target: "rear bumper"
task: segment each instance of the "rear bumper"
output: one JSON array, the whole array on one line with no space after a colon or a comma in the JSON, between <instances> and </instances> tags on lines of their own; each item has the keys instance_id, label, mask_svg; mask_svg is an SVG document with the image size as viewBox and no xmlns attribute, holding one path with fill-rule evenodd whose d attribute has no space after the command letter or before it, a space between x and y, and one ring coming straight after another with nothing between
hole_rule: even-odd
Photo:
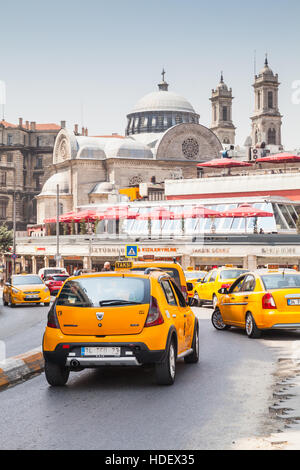
<instances>
[{"instance_id":1,"label":"rear bumper","mask_svg":"<svg viewBox=\"0 0 300 470\"><path fill-rule=\"evenodd\" d=\"M137 366L143 364L149 364L163 361L165 350L149 350L145 344L140 342L132 343L121 343L117 342L113 343L101 342L93 342L91 343L61 343L57 345L54 351L43 351L44 359L57 364L72 367L81 367L85 368L90 367L100 367L106 365L130 365ZM81 347L121 347L120 357L85 357L81 355ZM67 344L69 347L65 348Z\"/></svg>"}]
</instances>

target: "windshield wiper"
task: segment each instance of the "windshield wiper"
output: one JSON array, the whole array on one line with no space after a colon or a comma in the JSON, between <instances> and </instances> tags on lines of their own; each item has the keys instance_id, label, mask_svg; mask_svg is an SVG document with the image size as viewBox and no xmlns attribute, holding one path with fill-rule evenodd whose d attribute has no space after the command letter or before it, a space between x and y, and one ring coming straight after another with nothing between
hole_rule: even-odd
<instances>
[{"instance_id":1,"label":"windshield wiper","mask_svg":"<svg viewBox=\"0 0 300 470\"><path fill-rule=\"evenodd\" d=\"M140 302L130 301L119 299L113 299L109 300L103 300L99 302L100 307L101 306L108 305L119 305L136 304L140 304Z\"/></svg>"}]
</instances>

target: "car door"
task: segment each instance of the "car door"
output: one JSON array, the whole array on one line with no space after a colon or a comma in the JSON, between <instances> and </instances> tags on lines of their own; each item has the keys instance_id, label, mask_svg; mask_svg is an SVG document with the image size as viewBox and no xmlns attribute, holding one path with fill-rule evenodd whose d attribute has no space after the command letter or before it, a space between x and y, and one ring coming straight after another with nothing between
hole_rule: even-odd
<instances>
[{"instance_id":1,"label":"car door","mask_svg":"<svg viewBox=\"0 0 300 470\"><path fill-rule=\"evenodd\" d=\"M224 321L229 322L233 324L237 323L239 316L239 312L241 300L239 294L242 288L244 282L245 276L241 276L233 283L229 290L228 294L223 295L222 298L220 308L221 306L221 313Z\"/></svg>"},{"instance_id":2,"label":"car door","mask_svg":"<svg viewBox=\"0 0 300 470\"><path fill-rule=\"evenodd\" d=\"M171 283L174 290L178 300L179 308L181 312L181 316L183 317L183 331L184 349L186 350L191 348L193 338L194 326L194 314L191 308L187 304L180 290L175 283Z\"/></svg>"},{"instance_id":3,"label":"car door","mask_svg":"<svg viewBox=\"0 0 300 470\"><path fill-rule=\"evenodd\" d=\"M214 275L215 271L210 271L205 277L203 281L197 285L197 290L199 297L200 300L211 300L211 284L214 279Z\"/></svg>"},{"instance_id":4,"label":"car door","mask_svg":"<svg viewBox=\"0 0 300 470\"><path fill-rule=\"evenodd\" d=\"M185 350L184 319L183 313L179 306L177 298L173 289L171 281L168 279L162 279L160 282L162 288L165 295L167 305L165 311L168 317L168 313L177 331L178 345L178 349L177 354L179 354Z\"/></svg>"}]
</instances>

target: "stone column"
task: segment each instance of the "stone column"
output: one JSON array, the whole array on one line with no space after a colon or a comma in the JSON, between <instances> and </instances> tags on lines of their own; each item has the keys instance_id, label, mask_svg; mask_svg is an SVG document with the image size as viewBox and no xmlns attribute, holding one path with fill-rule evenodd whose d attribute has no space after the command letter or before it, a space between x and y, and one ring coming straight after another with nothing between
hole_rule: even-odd
<instances>
[{"instance_id":1,"label":"stone column","mask_svg":"<svg viewBox=\"0 0 300 470\"><path fill-rule=\"evenodd\" d=\"M49 267L49 257L48 256L44 256L44 267L47 268Z\"/></svg>"},{"instance_id":2,"label":"stone column","mask_svg":"<svg viewBox=\"0 0 300 470\"><path fill-rule=\"evenodd\" d=\"M88 256L84 256L86 257L83 257L83 269L86 269L91 270L92 268L92 258Z\"/></svg>"},{"instance_id":3,"label":"stone column","mask_svg":"<svg viewBox=\"0 0 300 470\"><path fill-rule=\"evenodd\" d=\"M194 268L194 260L188 255L183 255L182 258L181 264L184 271L189 266L193 266Z\"/></svg>"},{"instance_id":4,"label":"stone column","mask_svg":"<svg viewBox=\"0 0 300 470\"><path fill-rule=\"evenodd\" d=\"M25 256L21 256L21 266L22 272L25 272L26 270L26 265Z\"/></svg>"},{"instance_id":5,"label":"stone column","mask_svg":"<svg viewBox=\"0 0 300 470\"><path fill-rule=\"evenodd\" d=\"M33 274L37 274L37 263L36 256L32 256L31 258L32 262L32 272Z\"/></svg>"},{"instance_id":6,"label":"stone column","mask_svg":"<svg viewBox=\"0 0 300 470\"><path fill-rule=\"evenodd\" d=\"M245 269L254 270L257 268L257 256L253 255L247 255L247 256L243 258L243 266Z\"/></svg>"}]
</instances>

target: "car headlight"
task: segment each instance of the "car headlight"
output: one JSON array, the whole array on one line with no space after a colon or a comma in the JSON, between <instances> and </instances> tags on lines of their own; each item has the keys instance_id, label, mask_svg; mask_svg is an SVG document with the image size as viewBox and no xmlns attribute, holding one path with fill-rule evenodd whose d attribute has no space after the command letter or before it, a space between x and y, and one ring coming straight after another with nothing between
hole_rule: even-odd
<instances>
[{"instance_id":1,"label":"car headlight","mask_svg":"<svg viewBox=\"0 0 300 470\"><path fill-rule=\"evenodd\" d=\"M19 290L14 288L12 288L12 293L18 294L19 292Z\"/></svg>"},{"instance_id":2,"label":"car headlight","mask_svg":"<svg viewBox=\"0 0 300 470\"><path fill-rule=\"evenodd\" d=\"M49 290L49 288L47 286L43 288L44 293L45 292L48 292Z\"/></svg>"}]
</instances>

